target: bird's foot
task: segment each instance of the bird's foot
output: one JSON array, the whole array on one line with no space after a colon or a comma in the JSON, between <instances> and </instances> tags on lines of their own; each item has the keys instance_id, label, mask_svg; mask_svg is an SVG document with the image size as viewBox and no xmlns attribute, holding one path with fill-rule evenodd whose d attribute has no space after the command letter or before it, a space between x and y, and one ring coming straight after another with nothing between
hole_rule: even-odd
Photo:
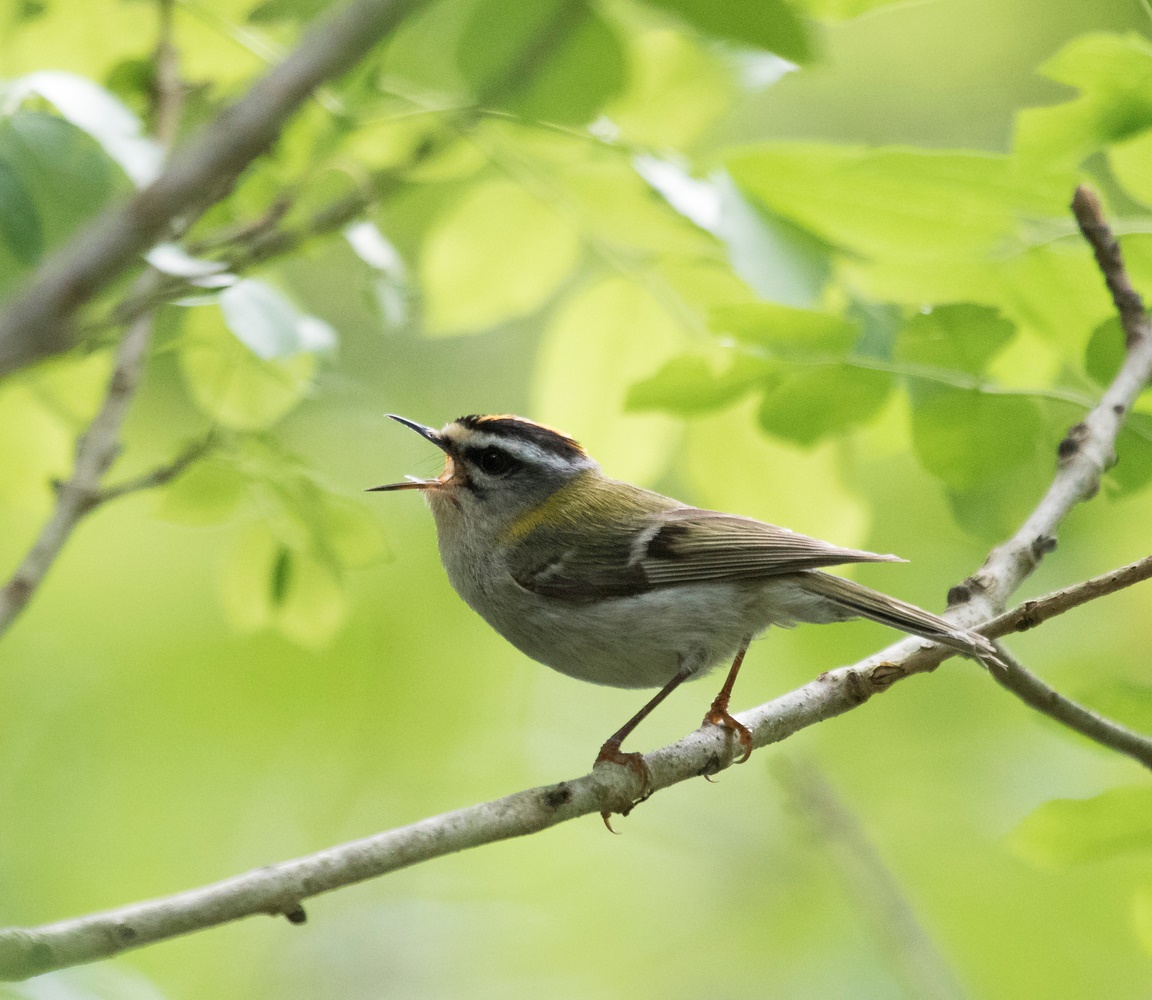
<instances>
[{"instance_id":1,"label":"bird's foot","mask_svg":"<svg viewBox=\"0 0 1152 1000\"><path fill-rule=\"evenodd\" d=\"M753 749L752 742L752 734L749 728L737 720L730 714L726 705L720 703L719 697L713 704L703 719L703 723L719 726L736 735L742 749L742 755L733 763L745 763L749 758Z\"/></svg>"},{"instance_id":2,"label":"bird's foot","mask_svg":"<svg viewBox=\"0 0 1152 1000\"><path fill-rule=\"evenodd\" d=\"M637 752L623 752L620 748L620 740L611 737L601 748L593 766L606 762L627 767L641 779L641 791L639 797L631 801L625 807L614 809L606 808L601 811L602 820L610 832L616 833L611 824L610 817L614 811L626 816L634 806L646 800L652 793L652 774L642 754Z\"/></svg>"}]
</instances>

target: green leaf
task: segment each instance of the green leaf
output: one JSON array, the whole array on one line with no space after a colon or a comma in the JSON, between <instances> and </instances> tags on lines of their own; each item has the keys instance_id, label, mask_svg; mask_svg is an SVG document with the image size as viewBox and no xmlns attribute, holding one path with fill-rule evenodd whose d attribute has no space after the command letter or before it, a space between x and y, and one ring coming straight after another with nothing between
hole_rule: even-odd
<instances>
[{"instance_id":1,"label":"green leaf","mask_svg":"<svg viewBox=\"0 0 1152 1000\"><path fill-rule=\"evenodd\" d=\"M796 5L807 12L811 16L825 21L834 22L852 19L882 7L900 4L905 0L796 0Z\"/></svg>"},{"instance_id":2,"label":"green leaf","mask_svg":"<svg viewBox=\"0 0 1152 1000\"><path fill-rule=\"evenodd\" d=\"M1046 867L1057 867L1101 859L1125 853L1152 850L1152 789L1144 786L1130 786L1113 789L1089 799L1059 799L1045 803L1028 816L1009 837L1009 844L1016 854L1032 863Z\"/></svg>"},{"instance_id":3,"label":"green leaf","mask_svg":"<svg viewBox=\"0 0 1152 1000\"><path fill-rule=\"evenodd\" d=\"M717 54L683 32L667 29L629 32L628 40L629 88L605 108L605 114L619 128L625 140L654 149L683 149L691 145L730 108L738 92L734 75Z\"/></svg>"},{"instance_id":4,"label":"green leaf","mask_svg":"<svg viewBox=\"0 0 1152 1000\"><path fill-rule=\"evenodd\" d=\"M624 408L629 411L660 410L682 416L692 416L722 408L745 394L757 384L776 374L777 368L770 363L745 356L737 356L731 368L722 374L715 374L707 358L695 355L685 355L671 360L656 374L630 386Z\"/></svg>"},{"instance_id":5,"label":"green leaf","mask_svg":"<svg viewBox=\"0 0 1152 1000\"><path fill-rule=\"evenodd\" d=\"M180 362L185 381L200 408L211 417L228 426L248 429L268 427L295 406L310 388L315 367L315 356L309 353L299 353L287 358L261 359L235 337L225 326L220 312L215 306L199 306L188 310L180 350Z\"/></svg>"},{"instance_id":6,"label":"green leaf","mask_svg":"<svg viewBox=\"0 0 1152 1000\"><path fill-rule=\"evenodd\" d=\"M1036 401L1018 396L996 395L938 385L914 384L911 390L913 443L919 460L926 469L956 490L965 491L995 479L1023 465L1033 454L1042 427Z\"/></svg>"},{"instance_id":7,"label":"green leaf","mask_svg":"<svg viewBox=\"0 0 1152 1000\"><path fill-rule=\"evenodd\" d=\"M1022 155L1037 161L1077 163L1102 146L1130 138L1152 127L1152 43L1135 34L1121 35L1094 33L1075 38L1039 68L1038 73L1081 91L1080 95L1071 101L1049 107L1025 109L1017 117L1015 145Z\"/></svg>"},{"instance_id":8,"label":"green leaf","mask_svg":"<svg viewBox=\"0 0 1152 1000\"><path fill-rule=\"evenodd\" d=\"M231 463L207 457L197 461L164 489L159 511L160 515L175 522L194 525L214 524L227 520L235 510L244 495L247 485L246 478Z\"/></svg>"},{"instance_id":9,"label":"green leaf","mask_svg":"<svg viewBox=\"0 0 1152 1000\"><path fill-rule=\"evenodd\" d=\"M1110 494L1117 497L1125 496L1139 491L1152 482L1152 414L1137 411L1129 414L1125 424L1117 438L1116 447L1117 463L1108 471L1105 482Z\"/></svg>"},{"instance_id":10,"label":"green leaf","mask_svg":"<svg viewBox=\"0 0 1152 1000\"><path fill-rule=\"evenodd\" d=\"M6 267L0 257L0 294L97 214L117 191L126 190L129 186L122 174L91 137L59 117L39 112L20 111L8 118L0 118L0 250L7 251L12 263Z\"/></svg>"},{"instance_id":11,"label":"green leaf","mask_svg":"<svg viewBox=\"0 0 1152 1000\"><path fill-rule=\"evenodd\" d=\"M780 0L753 0L749 2L716 2L712 0L648 0L653 5L674 12L704 34L769 51L797 63L807 62L813 55L812 37L803 19L790 4Z\"/></svg>"},{"instance_id":12,"label":"green leaf","mask_svg":"<svg viewBox=\"0 0 1152 1000\"><path fill-rule=\"evenodd\" d=\"M772 355L784 358L807 358L844 354L852 347L859 334L859 326L839 316L772 303L748 303L722 307L712 310L709 316L709 326L715 333L732 335L744 343L763 348Z\"/></svg>"},{"instance_id":13,"label":"green leaf","mask_svg":"<svg viewBox=\"0 0 1152 1000\"><path fill-rule=\"evenodd\" d=\"M1071 172L1024 174L1010 158L992 154L895 149L873 149L797 143L771 143L743 150L728 157L726 166L739 187L766 208L810 230L829 243L870 255L921 259L991 250L1015 231L1020 218L1032 216L1063 216L1075 178Z\"/></svg>"},{"instance_id":14,"label":"green leaf","mask_svg":"<svg viewBox=\"0 0 1152 1000\"><path fill-rule=\"evenodd\" d=\"M333 639L345 621L348 609L342 582L333 567L305 551L286 544L277 538L263 524L251 524L242 531L228 564L222 583L223 606L232 624L241 631L258 631L272 627L295 643L308 648L323 648Z\"/></svg>"},{"instance_id":15,"label":"green leaf","mask_svg":"<svg viewBox=\"0 0 1152 1000\"><path fill-rule=\"evenodd\" d=\"M979 375L984 371L991 358L1011 341L1015 333L1015 326L992 308L970 304L955 304L940 306L923 311L910 318L899 333L894 354L900 360Z\"/></svg>"},{"instance_id":16,"label":"green leaf","mask_svg":"<svg viewBox=\"0 0 1152 1000\"><path fill-rule=\"evenodd\" d=\"M39 216L30 196L14 166L0 158L0 240L20 264L32 269L39 261L44 251L44 238Z\"/></svg>"},{"instance_id":17,"label":"green leaf","mask_svg":"<svg viewBox=\"0 0 1152 1000\"><path fill-rule=\"evenodd\" d=\"M1112 316L1096 327L1086 347L1084 364L1086 373L1101 386L1109 385L1120 369L1126 357L1125 336L1120 320L1117 316Z\"/></svg>"},{"instance_id":18,"label":"green leaf","mask_svg":"<svg viewBox=\"0 0 1152 1000\"><path fill-rule=\"evenodd\" d=\"M470 191L466 198L435 224L426 239L420 263L420 273L426 304L426 320L429 333L441 334L478 332L536 310L550 298L578 261L580 243L570 223L544 203L510 181L490 181Z\"/></svg>"},{"instance_id":19,"label":"green leaf","mask_svg":"<svg viewBox=\"0 0 1152 1000\"><path fill-rule=\"evenodd\" d=\"M842 365L819 367L789 375L765 393L758 415L759 424L767 433L804 446L811 446L825 436L865 423L874 417L884 404L892 385L892 377L886 373Z\"/></svg>"},{"instance_id":20,"label":"green leaf","mask_svg":"<svg viewBox=\"0 0 1152 1000\"><path fill-rule=\"evenodd\" d=\"M390 555L379 527L362 504L326 491L320 500L320 543L341 567L358 568L371 565Z\"/></svg>"},{"instance_id":21,"label":"green leaf","mask_svg":"<svg viewBox=\"0 0 1152 1000\"><path fill-rule=\"evenodd\" d=\"M532 416L575 436L602 465L609 476L649 484L665 470L676 439L677 425L665 415L625 414L625 402L631 386L683 352L687 339L678 318L642 284L618 276L599 279L570 296L550 319L542 340L532 387Z\"/></svg>"},{"instance_id":22,"label":"green leaf","mask_svg":"<svg viewBox=\"0 0 1152 1000\"><path fill-rule=\"evenodd\" d=\"M1108 160L1114 176L1126 193L1146 206L1152 207L1152 128L1131 138L1112 145L1108 151Z\"/></svg>"},{"instance_id":23,"label":"green leaf","mask_svg":"<svg viewBox=\"0 0 1152 1000\"><path fill-rule=\"evenodd\" d=\"M457 47L460 70L481 102L502 107L524 117L577 125L593 120L603 103L622 88L624 80L624 56L614 30L583 0L538 0L529 4L519 0L479 0L465 24Z\"/></svg>"}]
</instances>

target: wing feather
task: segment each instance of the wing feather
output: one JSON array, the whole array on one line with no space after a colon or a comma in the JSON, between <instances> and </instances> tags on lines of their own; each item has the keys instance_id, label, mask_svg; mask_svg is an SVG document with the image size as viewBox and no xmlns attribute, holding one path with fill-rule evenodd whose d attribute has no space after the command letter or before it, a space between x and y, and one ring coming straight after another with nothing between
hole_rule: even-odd
<instances>
[{"instance_id":1,"label":"wing feather","mask_svg":"<svg viewBox=\"0 0 1152 1000\"><path fill-rule=\"evenodd\" d=\"M515 546L508 570L520 586L543 596L579 603L643 593L654 589L706 581L751 580L852 562L900 561L899 557L843 548L750 518L683 506L659 497L670 506L643 512L652 523L642 532L635 531L636 517L628 517L622 524L599 518L596 524L552 524L548 530L534 529Z\"/></svg>"}]
</instances>

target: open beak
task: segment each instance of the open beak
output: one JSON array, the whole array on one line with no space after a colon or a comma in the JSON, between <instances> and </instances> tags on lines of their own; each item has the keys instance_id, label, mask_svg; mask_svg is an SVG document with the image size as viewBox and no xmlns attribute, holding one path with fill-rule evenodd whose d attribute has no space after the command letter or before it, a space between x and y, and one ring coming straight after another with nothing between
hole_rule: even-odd
<instances>
[{"instance_id":1,"label":"open beak","mask_svg":"<svg viewBox=\"0 0 1152 1000\"><path fill-rule=\"evenodd\" d=\"M440 478L428 479L420 479L416 477L408 477L401 482L366 489L370 492L409 490L420 490L442 486L444 481ZM394 414L387 414L391 418L408 427L437 446L446 453L450 455L449 448L440 433L434 429Z\"/></svg>"}]
</instances>

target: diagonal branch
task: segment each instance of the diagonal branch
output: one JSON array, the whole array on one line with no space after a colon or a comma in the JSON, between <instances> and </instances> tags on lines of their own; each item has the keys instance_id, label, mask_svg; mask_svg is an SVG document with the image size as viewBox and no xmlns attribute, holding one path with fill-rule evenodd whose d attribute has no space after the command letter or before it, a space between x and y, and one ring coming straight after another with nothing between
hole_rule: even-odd
<instances>
[{"instance_id":1,"label":"diagonal branch","mask_svg":"<svg viewBox=\"0 0 1152 1000\"><path fill-rule=\"evenodd\" d=\"M77 443L75 463L70 478L58 486L53 513L11 578L0 590L0 637L6 632L30 600L79 521L100 503L102 478L120 451L120 429L138 385L153 330L153 314L147 313L133 323L119 345L105 397L100 409Z\"/></svg>"},{"instance_id":2,"label":"diagonal branch","mask_svg":"<svg viewBox=\"0 0 1152 1000\"><path fill-rule=\"evenodd\" d=\"M243 98L219 115L196 139L184 146L152 184L135 194L126 204L103 215L39 270L31 282L0 316L0 376L71 346L73 314L138 260L139 255L167 234L178 218L185 228L227 189L253 160L272 146L288 119L321 83L339 77L362 59L373 46L390 33L421 0L353 0L346 7L320 22L289 57L258 81Z\"/></svg>"},{"instance_id":3,"label":"diagonal branch","mask_svg":"<svg viewBox=\"0 0 1152 1000\"><path fill-rule=\"evenodd\" d=\"M1104 217L1098 199L1086 186L1078 187L1071 206L1082 232L1093 248L1125 327L1127 352L1123 366L1085 419L1070 428L1058 449L1058 469L1047 492L1019 530L1009 540L991 552L982 567L949 595L952 619L961 624L975 626L1001 612L1008 597L1056 545L1055 532L1074 506L1095 496L1104 473L1115 463L1115 441L1133 405L1152 377L1152 326L1125 272L1120 249Z\"/></svg>"},{"instance_id":4,"label":"diagonal branch","mask_svg":"<svg viewBox=\"0 0 1152 1000\"><path fill-rule=\"evenodd\" d=\"M0 929L0 980L13 980L108 957L130 949L255 915L283 915L295 924L305 920L302 900L469 848L534 833L566 821L610 809L627 813L641 791L641 779L630 769L606 764L579 778L529 790L440 815L301 858L264 867L190 891L36 928ZM851 666L838 668L779 698L736 716L752 733L755 748L777 743L807 727L852 710L902 678L934 669L954 651L919 640L895 660L881 653ZM729 768L737 755L728 731L706 724L680 740L644 756L652 774L651 791ZM1071 607L1065 590L1027 603L1030 615L1043 618ZM1113 592L1088 582L1081 585L1084 601ZM1130 734L1142 743L1142 760L1152 765L1152 739ZM1009 632L1011 622L1021 620L1016 610L999 625Z\"/></svg>"}]
</instances>

